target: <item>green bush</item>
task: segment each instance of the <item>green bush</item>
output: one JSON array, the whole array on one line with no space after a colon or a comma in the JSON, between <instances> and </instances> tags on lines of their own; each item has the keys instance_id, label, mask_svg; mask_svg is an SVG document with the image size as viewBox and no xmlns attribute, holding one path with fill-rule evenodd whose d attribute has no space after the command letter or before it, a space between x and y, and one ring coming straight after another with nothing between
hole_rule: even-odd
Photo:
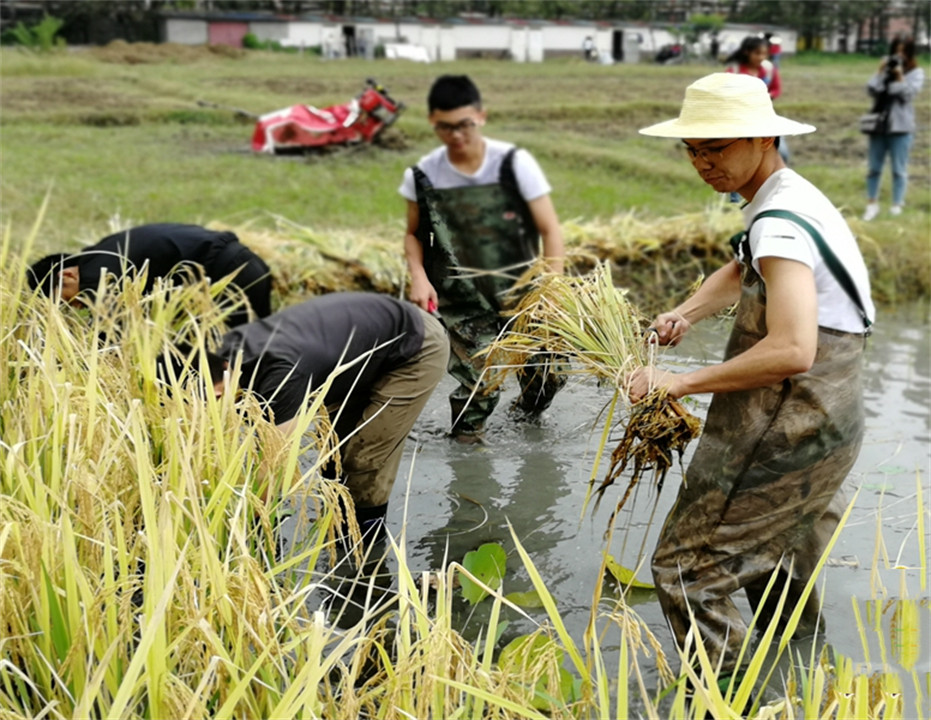
<instances>
[{"instance_id":1,"label":"green bush","mask_svg":"<svg viewBox=\"0 0 931 720\"><path fill-rule=\"evenodd\" d=\"M57 47L62 47L66 45L65 39L56 36L65 22L61 19L48 15L44 15L41 21L31 26L21 22L4 34L3 40L4 44L20 45L30 49L42 52L47 52Z\"/></svg>"},{"instance_id":2,"label":"green bush","mask_svg":"<svg viewBox=\"0 0 931 720\"><path fill-rule=\"evenodd\" d=\"M249 32L244 35L242 41L242 46L247 49L264 49L264 45L254 33Z\"/></svg>"},{"instance_id":3,"label":"green bush","mask_svg":"<svg viewBox=\"0 0 931 720\"><path fill-rule=\"evenodd\" d=\"M278 40L261 40L253 33L248 33L243 36L242 44L244 48L254 50L260 50L291 53L297 53L299 48L291 46L283 46ZM317 54L319 54L319 47L317 47Z\"/></svg>"}]
</instances>

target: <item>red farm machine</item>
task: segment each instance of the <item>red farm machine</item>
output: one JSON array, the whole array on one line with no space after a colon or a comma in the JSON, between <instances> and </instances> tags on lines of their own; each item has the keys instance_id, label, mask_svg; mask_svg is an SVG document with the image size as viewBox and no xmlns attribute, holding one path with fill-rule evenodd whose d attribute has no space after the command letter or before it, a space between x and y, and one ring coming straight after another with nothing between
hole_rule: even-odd
<instances>
[{"instance_id":1,"label":"red farm machine","mask_svg":"<svg viewBox=\"0 0 931 720\"><path fill-rule=\"evenodd\" d=\"M253 151L276 154L298 153L327 146L343 146L373 143L380 134L393 123L404 109L404 104L393 99L385 87L369 77L362 92L347 103L320 108L310 105L299 104L258 116L252 138L251 146Z\"/></svg>"}]
</instances>

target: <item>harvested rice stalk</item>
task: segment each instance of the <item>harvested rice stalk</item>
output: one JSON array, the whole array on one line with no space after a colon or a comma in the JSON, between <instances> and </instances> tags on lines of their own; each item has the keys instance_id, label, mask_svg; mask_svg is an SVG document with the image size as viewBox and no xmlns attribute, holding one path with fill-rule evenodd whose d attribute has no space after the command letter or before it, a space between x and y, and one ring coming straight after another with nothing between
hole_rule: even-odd
<instances>
[{"instance_id":1,"label":"harvested rice stalk","mask_svg":"<svg viewBox=\"0 0 931 720\"><path fill-rule=\"evenodd\" d=\"M630 212L605 219L579 220L567 220L561 225L567 247L583 249L619 263L642 262L645 256L649 256L652 262L660 257L667 258L680 254L696 257L729 256L729 249L725 240L743 228L743 218L738 208L723 200L710 204L704 211L661 218L644 218Z\"/></svg>"},{"instance_id":2,"label":"harvested rice stalk","mask_svg":"<svg viewBox=\"0 0 931 720\"><path fill-rule=\"evenodd\" d=\"M251 223L234 227L228 227L215 223L210 224L217 229L230 229L238 235L241 241L268 263L274 280L273 300L276 308L287 307L310 296L333 292L358 290L380 292L397 296L404 287L407 272L404 257L391 236L345 231L319 231L275 216L275 229L260 228Z\"/></svg>"},{"instance_id":3,"label":"harvested rice stalk","mask_svg":"<svg viewBox=\"0 0 931 720\"><path fill-rule=\"evenodd\" d=\"M610 467L604 479L596 490L596 507L607 488L614 484L628 466L633 463L632 475L625 491L609 519L609 525L626 502L644 471L653 470L657 492L661 491L667 473L673 462L673 452L681 460L688 443L699 435L701 425L699 420L688 412L681 403L660 391L655 391L632 406L622 439L612 453Z\"/></svg>"},{"instance_id":4,"label":"harvested rice stalk","mask_svg":"<svg viewBox=\"0 0 931 720\"><path fill-rule=\"evenodd\" d=\"M558 355L572 363L570 373L590 375L615 387L614 396L609 405L597 458L602 457L620 397L628 408L623 437L612 453L610 469L595 491L597 505L604 493L628 468L632 468L631 480L611 516L611 524L645 471L652 471L655 485L660 489L676 454L681 458L689 442L699 434L700 423L682 404L658 390L632 406L627 399L624 379L632 371L650 361L642 336L646 321L628 300L627 291L615 287L608 262L598 262L592 272L578 276L545 274L538 268L529 271L520 288L522 295L505 328L487 350L486 374L492 387L500 386L505 377L540 358ZM597 459L591 475L587 506L598 470Z\"/></svg>"},{"instance_id":5,"label":"harvested rice stalk","mask_svg":"<svg viewBox=\"0 0 931 720\"><path fill-rule=\"evenodd\" d=\"M614 286L608 262L598 262L592 272L576 276L549 274L541 263L528 271L515 286L520 299L515 308L506 314L511 317L500 336L484 352L488 354L489 382L494 386L500 385L504 378L540 355L564 355L582 366L569 372L588 374L619 387L627 373L645 364L645 352L642 339L643 318L627 299L627 291Z\"/></svg>"},{"instance_id":6,"label":"harvested rice stalk","mask_svg":"<svg viewBox=\"0 0 931 720\"><path fill-rule=\"evenodd\" d=\"M600 261L611 260L616 284L626 288L636 288L641 308L651 309L686 291L682 279L703 275L730 260L729 237L742 228L742 217L738 209L722 200L701 212L666 218L641 217L632 212L605 219L569 219L561 225L573 267L583 273L594 269ZM209 225L215 229L229 229L269 264L274 279L273 304L276 309L301 301L308 296L338 291L361 290L404 296L408 280L405 259L396 242L402 229L391 226L361 230L319 229L298 224L283 217L269 214L233 226L215 221ZM129 221L115 216L112 231L127 226Z\"/></svg>"}]
</instances>

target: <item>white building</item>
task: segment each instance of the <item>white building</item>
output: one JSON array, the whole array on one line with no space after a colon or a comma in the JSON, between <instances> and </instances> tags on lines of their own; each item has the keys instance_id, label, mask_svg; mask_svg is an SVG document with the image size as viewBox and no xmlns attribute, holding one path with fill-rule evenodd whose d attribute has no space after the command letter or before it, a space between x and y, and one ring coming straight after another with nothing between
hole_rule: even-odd
<instances>
[{"instance_id":1,"label":"white building","mask_svg":"<svg viewBox=\"0 0 931 720\"><path fill-rule=\"evenodd\" d=\"M325 56L373 55L376 46L388 47L402 44L417 47L424 60L443 61L472 57L499 57L521 62L538 62L558 56L582 56L583 43L591 37L601 60L632 62L652 59L663 46L681 44L683 39L674 28L627 22L550 21L461 17L446 19L345 17L320 15L280 16L264 13L228 12L224 13L162 12L162 37L163 41L184 44L224 44L240 46L245 35L249 32L261 41L275 41L287 46L319 48ZM744 36L773 29L753 26L726 26L719 34L720 51L722 55L736 48ZM783 39L783 53L795 53L795 31L774 29ZM707 55L711 37L706 36L689 51Z\"/></svg>"}]
</instances>

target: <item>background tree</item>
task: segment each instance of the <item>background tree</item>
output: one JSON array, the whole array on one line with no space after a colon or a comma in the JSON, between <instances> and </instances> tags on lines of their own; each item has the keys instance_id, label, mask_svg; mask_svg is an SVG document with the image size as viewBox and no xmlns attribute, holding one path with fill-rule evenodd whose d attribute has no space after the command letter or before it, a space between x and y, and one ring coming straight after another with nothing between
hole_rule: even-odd
<instances>
[{"instance_id":1,"label":"background tree","mask_svg":"<svg viewBox=\"0 0 931 720\"><path fill-rule=\"evenodd\" d=\"M693 43L698 42L704 33L708 33L719 32L723 27L725 22L723 17L719 15L705 14L695 14L690 17L686 27L686 37L689 43Z\"/></svg>"}]
</instances>

